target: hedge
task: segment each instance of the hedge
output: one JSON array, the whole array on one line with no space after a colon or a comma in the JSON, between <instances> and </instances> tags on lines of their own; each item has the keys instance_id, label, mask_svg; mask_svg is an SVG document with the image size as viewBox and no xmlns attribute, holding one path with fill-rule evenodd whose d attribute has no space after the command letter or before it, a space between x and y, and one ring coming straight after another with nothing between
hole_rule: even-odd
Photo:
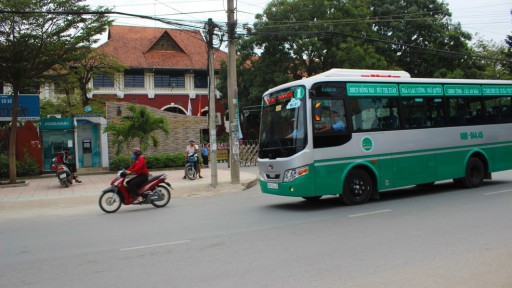
<instances>
[{"instance_id":1,"label":"hedge","mask_svg":"<svg viewBox=\"0 0 512 288\"><path fill-rule=\"evenodd\" d=\"M184 157L182 153L174 153L172 154L158 154L145 156L147 168L150 169L171 168L184 166ZM129 157L125 156L119 156L113 158L109 166L110 171L118 171L126 168L131 165L131 161Z\"/></svg>"},{"instance_id":2,"label":"hedge","mask_svg":"<svg viewBox=\"0 0 512 288\"><path fill-rule=\"evenodd\" d=\"M37 162L31 158L25 153L24 159L21 161L16 161L16 171L17 177L30 176L39 175L39 168ZM4 154L0 154L0 178L9 178L9 161L8 156Z\"/></svg>"}]
</instances>

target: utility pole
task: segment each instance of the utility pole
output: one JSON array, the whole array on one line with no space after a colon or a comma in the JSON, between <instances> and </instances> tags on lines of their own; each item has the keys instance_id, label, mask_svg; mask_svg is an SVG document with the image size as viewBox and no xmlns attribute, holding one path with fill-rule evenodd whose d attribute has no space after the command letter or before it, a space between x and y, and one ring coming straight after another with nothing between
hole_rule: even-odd
<instances>
[{"instance_id":1,"label":"utility pole","mask_svg":"<svg viewBox=\"0 0 512 288\"><path fill-rule=\"evenodd\" d=\"M216 113L215 104L216 100L215 93L214 60L213 44L214 28L214 24L211 18L209 18L207 26L208 30L207 34L208 34L207 44L208 46L208 61L209 83L208 87L209 103L208 112L209 126L210 158L211 180L211 185L215 188L218 182L217 167L217 154L216 123Z\"/></svg>"},{"instance_id":2,"label":"utility pole","mask_svg":"<svg viewBox=\"0 0 512 288\"><path fill-rule=\"evenodd\" d=\"M228 26L228 80L228 101L229 117L230 121L229 130L230 139L229 156L231 176L231 184L239 184L240 182L239 150L238 127L238 107L236 65L236 47L235 34L237 22L235 18L234 4L234 0L227 0L228 8L227 12Z\"/></svg>"}]
</instances>

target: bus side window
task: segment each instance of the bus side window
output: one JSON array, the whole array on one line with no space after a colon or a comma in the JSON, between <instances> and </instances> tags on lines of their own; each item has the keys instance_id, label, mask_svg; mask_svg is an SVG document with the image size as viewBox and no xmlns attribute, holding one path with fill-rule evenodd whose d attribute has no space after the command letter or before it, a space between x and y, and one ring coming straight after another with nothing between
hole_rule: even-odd
<instances>
[{"instance_id":1,"label":"bus side window","mask_svg":"<svg viewBox=\"0 0 512 288\"><path fill-rule=\"evenodd\" d=\"M404 115L404 121L407 128L419 128L431 126L428 120L429 116L425 108L424 98L406 98L402 100L403 109Z\"/></svg>"},{"instance_id":2,"label":"bus side window","mask_svg":"<svg viewBox=\"0 0 512 288\"><path fill-rule=\"evenodd\" d=\"M468 98L466 102L468 109L472 113L468 113L467 120L467 124L472 125L478 124L482 124L484 123L487 116L487 112L485 111L483 106L482 103L481 98L477 97L473 98Z\"/></svg>"},{"instance_id":3,"label":"bus side window","mask_svg":"<svg viewBox=\"0 0 512 288\"><path fill-rule=\"evenodd\" d=\"M345 109L343 100L321 100L313 103L313 114L314 121L313 126L315 133L345 132L346 128L346 124Z\"/></svg>"},{"instance_id":4,"label":"bus side window","mask_svg":"<svg viewBox=\"0 0 512 288\"><path fill-rule=\"evenodd\" d=\"M427 117L428 117L427 121L429 122L429 126L434 127L441 127L445 125L445 116L444 103L442 98L436 98L432 99L427 97L426 101L427 101L426 105L427 109Z\"/></svg>"},{"instance_id":5,"label":"bus side window","mask_svg":"<svg viewBox=\"0 0 512 288\"><path fill-rule=\"evenodd\" d=\"M449 102L449 124L452 125L456 126L465 125L468 113L465 103L463 98L450 98L448 104Z\"/></svg>"},{"instance_id":6,"label":"bus side window","mask_svg":"<svg viewBox=\"0 0 512 288\"><path fill-rule=\"evenodd\" d=\"M379 127L384 130L390 130L398 128L398 125L397 108L379 108L378 107L377 112L379 123Z\"/></svg>"},{"instance_id":7,"label":"bus side window","mask_svg":"<svg viewBox=\"0 0 512 288\"><path fill-rule=\"evenodd\" d=\"M359 131L374 130L378 129L385 130L391 130L400 128L400 124L398 112L398 100L390 98L354 98L350 100L351 108L353 131Z\"/></svg>"}]
</instances>

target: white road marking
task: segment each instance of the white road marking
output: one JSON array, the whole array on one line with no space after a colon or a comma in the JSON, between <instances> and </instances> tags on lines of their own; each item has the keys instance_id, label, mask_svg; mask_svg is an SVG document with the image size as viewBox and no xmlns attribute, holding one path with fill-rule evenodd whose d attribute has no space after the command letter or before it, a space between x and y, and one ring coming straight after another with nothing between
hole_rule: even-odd
<instances>
[{"instance_id":1,"label":"white road marking","mask_svg":"<svg viewBox=\"0 0 512 288\"><path fill-rule=\"evenodd\" d=\"M118 251L125 251L141 249L151 248L155 247L172 245L186 243L190 242L190 240L182 240L180 241L176 241L164 243L149 245L140 246L127 248L123 248Z\"/></svg>"},{"instance_id":2,"label":"white road marking","mask_svg":"<svg viewBox=\"0 0 512 288\"><path fill-rule=\"evenodd\" d=\"M371 215L381 213L390 212L393 210L387 209L386 210L382 210L370 212L355 214L350 215L347 217L355 217Z\"/></svg>"},{"instance_id":3,"label":"white road marking","mask_svg":"<svg viewBox=\"0 0 512 288\"><path fill-rule=\"evenodd\" d=\"M492 192L484 193L484 195L488 195L499 194L503 193L512 192L512 190L502 190L504 191L500 191Z\"/></svg>"}]
</instances>

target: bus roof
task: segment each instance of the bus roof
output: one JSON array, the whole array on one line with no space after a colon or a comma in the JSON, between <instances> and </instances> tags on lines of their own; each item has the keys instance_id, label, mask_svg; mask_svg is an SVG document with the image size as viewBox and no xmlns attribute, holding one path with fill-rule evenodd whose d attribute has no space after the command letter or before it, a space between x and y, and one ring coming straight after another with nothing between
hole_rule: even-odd
<instances>
[{"instance_id":1,"label":"bus roof","mask_svg":"<svg viewBox=\"0 0 512 288\"><path fill-rule=\"evenodd\" d=\"M512 85L512 80L498 80L476 79L457 79L435 78L414 78L410 77L410 74L404 71L380 70L348 69L340 69L336 68L307 78L305 78L282 84L268 90L263 94L267 94L291 86L310 83L311 84L322 80L329 81L346 81L369 82L380 81L378 82L417 83L460 84L493 85Z\"/></svg>"},{"instance_id":2,"label":"bus roof","mask_svg":"<svg viewBox=\"0 0 512 288\"><path fill-rule=\"evenodd\" d=\"M411 78L410 74L404 71L380 70L374 70L352 69L345 69L335 68L328 71L319 74L311 77L357 77L380 78Z\"/></svg>"}]
</instances>

